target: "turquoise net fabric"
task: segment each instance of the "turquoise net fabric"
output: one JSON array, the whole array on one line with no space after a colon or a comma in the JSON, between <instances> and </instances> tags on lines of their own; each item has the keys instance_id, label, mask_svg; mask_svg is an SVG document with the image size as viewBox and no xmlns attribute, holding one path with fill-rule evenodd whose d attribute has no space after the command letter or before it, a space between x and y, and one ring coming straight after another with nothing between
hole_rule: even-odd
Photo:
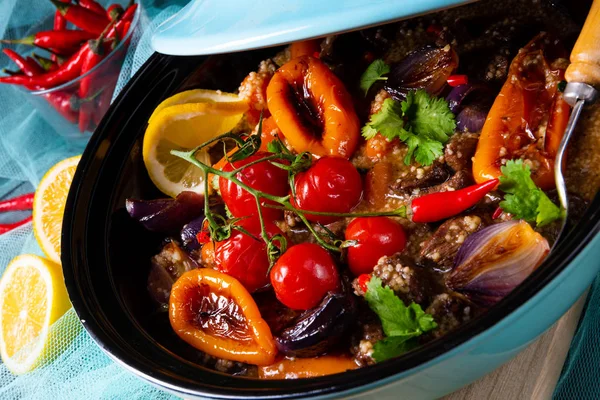
<instances>
[{"instance_id":1,"label":"turquoise net fabric","mask_svg":"<svg viewBox=\"0 0 600 400\"><path fill-rule=\"evenodd\" d=\"M146 383L121 367L104 354L83 329L72 309L51 327L51 339L47 354L52 361L28 374L16 377L8 371L4 365L0 364L0 399L34 399L38 400L79 399L170 399L174 397ZM65 158L82 153L85 141L67 141L47 123L41 117L28 102L26 93L4 85L0 85L0 198L11 197L33 191L46 171L57 162ZM138 44L129 49L117 87L116 94L152 53L149 39L154 28L178 11L188 1L155 1L141 1L147 29L132 41ZM50 0L1 0L0 5L0 38L18 38L34 32L36 28L33 24L54 11ZM30 224L0 236L0 274L4 271L9 261L18 254L27 253L43 255L33 236ZM0 223L20 220L28 216L28 212L0 214ZM7 58L0 55L0 68L9 67ZM28 6L35 2L35 7L22 7L26 2Z\"/></svg>"}]
</instances>

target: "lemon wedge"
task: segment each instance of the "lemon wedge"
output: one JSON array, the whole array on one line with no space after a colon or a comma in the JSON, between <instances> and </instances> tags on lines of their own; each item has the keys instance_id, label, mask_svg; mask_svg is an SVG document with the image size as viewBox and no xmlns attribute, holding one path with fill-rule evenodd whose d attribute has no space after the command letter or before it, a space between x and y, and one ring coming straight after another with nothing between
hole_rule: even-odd
<instances>
[{"instance_id":1,"label":"lemon wedge","mask_svg":"<svg viewBox=\"0 0 600 400\"><path fill-rule=\"evenodd\" d=\"M61 263L60 257L61 249L61 233L64 210L70 186L81 156L76 156L64 160L53 166L44 176L39 184L34 197L33 208L33 231L37 241L42 250L49 259L57 264Z\"/></svg>"},{"instance_id":2,"label":"lemon wedge","mask_svg":"<svg viewBox=\"0 0 600 400\"><path fill-rule=\"evenodd\" d=\"M68 296L64 283L61 269L59 265L34 255L20 255L12 260L7 267L0 281L0 355L7 368L15 374L20 374L30 371L43 362L46 358L50 327L59 318L70 308Z\"/></svg>"},{"instance_id":3,"label":"lemon wedge","mask_svg":"<svg viewBox=\"0 0 600 400\"><path fill-rule=\"evenodd\" d=\"M144 137L143 148L143 159L151 180L164 193L173 197L186 190L202 193L203 189L204 175L201 170L188 162L172 155L170 150L177 150L184 151L189 150L217 136L232 130L240 121L247 108L247 104L234 94L203 90L197 90L180 93L164 101L157 108L151 117ZM208 147L198 152L196 156L202 163L209 164Z\"/></svg>"}]
</instances>

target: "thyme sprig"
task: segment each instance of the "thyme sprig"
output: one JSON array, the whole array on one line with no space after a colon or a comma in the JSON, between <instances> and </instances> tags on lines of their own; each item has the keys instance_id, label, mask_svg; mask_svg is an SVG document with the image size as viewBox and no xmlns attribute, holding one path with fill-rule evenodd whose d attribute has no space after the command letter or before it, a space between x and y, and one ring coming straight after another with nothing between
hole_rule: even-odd
<instances>
[{"instance_id":1,"label":"thyme sprig","mask_svg":"<svg viewBox=\"0 0 600 400\"><path fill-rule=\"evenodd\" d=\"M197 152L217 142L233 141L239 148L230 157L225 156L227 161L231 163L245 159L255 154L261 146L261 139L262 117L257 132L244 138L230 132L214 138L189 151L171 150L171 154L187 161L200 169L206 178L210 174L226 179L242 188L255 198L261 229L261 238L267 246L267 253L272 266L287 248L287 241L284 235L279 234L269 237L261 208L265 207L292 212L304 223L319 245L328 250L339 253L349 244L326 234L332 232L327 229L324 234L319 233L305 215L317 215L339 217L358 217L385 216L406 217L406 208L402 207L392 211L356 213L337 213L299 210L290 203L290 195L282 196L277 196L254 189L238 179L237 174L246 168L262 162L268 162L287 171L292 194L295 198L295 187L294 180L297 173L307 170L311 166L312 156L307 152L294 154L277 138L269 144L268 149L271 154L252 161L241 167L228 171L223 171L201 162L195 156ZM211 239L215 241L222 241L230 238L232 229L235 229L258 239L235 224L243 218L226 219L222 216L211 211L209 202L205 201L204 210ZM204 193L207 200L209 195L209 186L208 179L204 180ZM263 201L267 199L270 203Z\"/></svg>"}]
</instances>

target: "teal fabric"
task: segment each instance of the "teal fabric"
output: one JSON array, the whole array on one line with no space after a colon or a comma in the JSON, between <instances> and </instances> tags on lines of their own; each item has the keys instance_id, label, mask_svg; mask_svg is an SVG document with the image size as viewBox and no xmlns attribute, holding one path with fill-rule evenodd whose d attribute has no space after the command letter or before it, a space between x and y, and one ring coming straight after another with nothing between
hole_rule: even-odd
<instances>
[{"instance_id":1,"label":"teal fabric","mask_svg":"<svg viewBox=\"0 0 600 400\"><path fill-rule=\"evenodd\" d=\"M11 374L4 365L0 365L0 399L7 399L130 399L169 399L174 397L146 383L121 367L108 358L83 329L72 309L53 325L51 334L53 339L48 350L53 361L30 373L17 377ZM66 139L53 129L29 103L27 94L10 86L0 85L0 198L11 197L19 194L33 191L46 171L57 162L65 158L82 153L85 141L74 142ZM129 49L117 87L118 91L152 53L149 41L150 35L156 26L179 10L187 1L154 0L141 2L145 29L132 43L139 43ZM1 0L0 5L0 38L16 38L25 36L41 28L40 21L53 13L54 8L49 0ZM32 235L31 223L9 233L0 236L0 274L4 271L9 261L18 254L27 253L43 255ZM22 220L29 212L0 213L0 223ZM9 67L9 62L6 56L0 56L0 68ZM18 51L25 52L30 49L17 47ZM110 1L101 1L104 5Z\"/></svg>"},{"instance_id":2,"label":"teal fabric","mask_svg":"<svg viewBox=\"0 0 600 400\"><path fill-rule=\"evenodd\" d=\"M600 399L600 369L598 359L600 355L600 277L595 280L591 289L580 321L571 345L570 349L554 394L553 398L559 400L584 399Z\"/></svg>"}]
</instances>

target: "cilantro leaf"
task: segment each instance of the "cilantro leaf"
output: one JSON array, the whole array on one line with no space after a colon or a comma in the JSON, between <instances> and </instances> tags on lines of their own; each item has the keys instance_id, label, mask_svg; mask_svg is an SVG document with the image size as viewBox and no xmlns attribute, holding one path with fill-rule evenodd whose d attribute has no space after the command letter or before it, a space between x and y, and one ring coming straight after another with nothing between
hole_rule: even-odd
<instances>
[{"instance_id":1,"label":"cilantro leaf","mask_svg":"<svg viewBox=\"0 0 600 400\"><path fill-rule=\"evenodd\" d=\"M542 226L561 218L562 212L559 207L554 204L541 189L537 187L531 178L531 172L529 166L523 163L522 159L516 160L509 160L506 165L501 167L501 172L499 189L505 193L504 200L500 202L500 206L504 211L509 213L520 219L523 219L529 222L536 222L537 226Z\"/></svg>"},{"instance_id":2,"label":"cilantro leaf","mask_svg":"<svg viewBox=\"0 0 600 400\"><path fill-rule=\"evenodd\" d=\"M386 80L387 78L382 76L390 72L390 68L382 59L377 59L370 64L365 71L361 76L360 81L360 87L366 96L370 88L376 81L381 80Z\"/></svg>"},{"instance_id":3,"label":"cilantro leaf","mask_svg":"<svg viewBox=\"0 0 600 400\"><path fill-rule=\"evenodd\" d=\"M398 138L409 147L404 161L408 166L413 158L422 165L431 165L433 161L443 154L443 147L456 127L454 116L449 110L447 102L443 99L439 99L429 96L423 89L415 92L409 92L406 100L400 103L388 98L383 103L379 112L371 115L370 120L362 129L362 134L366 139L370 139L379 133L389 140Z\"/></svg>"},{"instance_id":4,"label":"cilantro leaf","mask_svg":"<svg viewBox=\"0 0 600 400\"><path fill-rule=\"evenodd\" d=\"M369 139L379 132L385 137L390 140L406 133L403 128L404 122L402 115L401 104L389 98L384 100L380 111L372 115L369 122L363 127L362 132L363 136L367 139Z\"/></svg>"},{"instance_id":5,"label":"cilantro leaf","mask_svg":"<svg viewBox=\"0 0 600 400\"><path fill-rule=\"evenodd\" d=\"M556 220L562 218L562 210L558 207L549 199L545 193L540 190L541 194L536 212L537 210L536 224L539 226L543 226Z\"/></svg>"},{"instance_id":6,"label":"cilantro leaf","mask_svg":"<svg viewBox=\"0 0 600 400\"><path fill-rule=\"evenodd\" d=\"M375 344L373 356L376 361L379 361L396 356L411 349L410 339L414 338L428 331L437 327L437 325L431 315L424 312L419 304L411 303L408 307L394 293L389 287L383 287L381 279L373 276L368 283L365 298L369 306L378 316L381 321L384 332L387 338Z\"/></svg>"},{"instance_id":7,"label":"cilantro leaf","mask_svg":"<svg viewBox=\"0 0 600 400\"><path fill-rule=\"evenodd\" d=\"M375 361L379 362L396 357L417 347L417 344L415 340L408 339L405 337L387 337L374 344L372 356Z\"/></svg>"},{"instance_id":8,"label":"cilantro leaf","mask_svg":"<svg viewBox=\"0 0 600 400\"><path fill-rule=\"evenodd\" d=\"M415 160L422 165L431 165L435 159L439 158L443 153L443 144L437 141L424 137L419 136L409 133L406 143L408 147L408 151L404 161L406 165L410 164L410 160L414 154Z\"/></svg>"},{"instance_id":9,"label":"cilantro leaf","mask_svg":"<svg viewBox=\"0 0 600 400\"><path fill-rule=\"evenodd\" d=\"M407 119L407 125L409 129L421 136L424 136L437 141L443 144L448 140L450 135L454 132L456 125L454 115L450 110L447 102L442 98L437 98L429 95L423 90L409 91L406 100L402 102L402 110L404 115Z\"/></svg>"}]
</instances>

